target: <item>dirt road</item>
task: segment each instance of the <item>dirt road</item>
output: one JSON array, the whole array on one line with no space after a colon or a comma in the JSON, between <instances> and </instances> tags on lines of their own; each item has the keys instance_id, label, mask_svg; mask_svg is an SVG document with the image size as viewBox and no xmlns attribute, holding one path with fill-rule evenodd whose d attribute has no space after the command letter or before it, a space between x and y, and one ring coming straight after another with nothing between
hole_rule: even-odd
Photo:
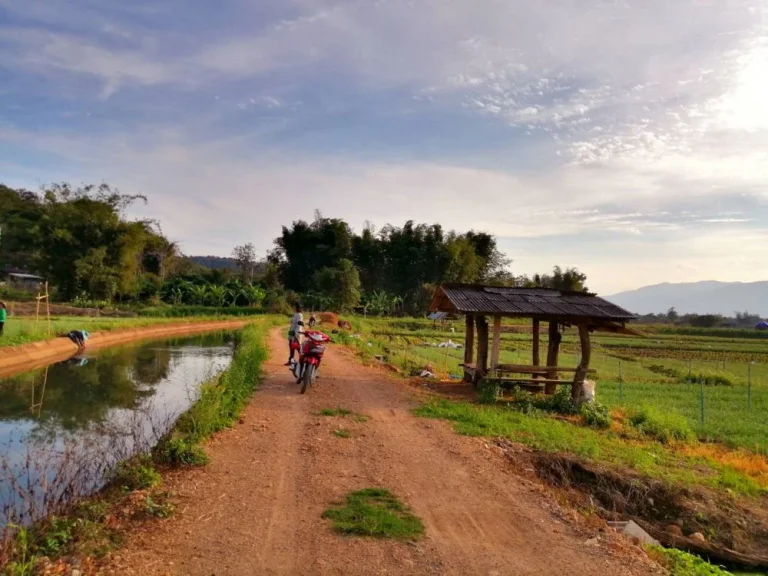
<instances>
[{"instance_id":1,"label":"dirt road","mask_svg":"<svg viewBox=\"0 0 768 576\"><path fill-rule=\"evenodd\" d=\"M648 574L648 567L603 545L585 544L591 534L567 521L551 498L509 472L502 457L484 448L482 440L457 436L446 423L415 418L409 410L415 404L409 387L379 370L361 366L349 352L334 346L326 356L318 385L303 396L283 365L285 342L276 331L270 341L272 356L266 367L268 376L246 411L240 425L221 434L208 445L212 460L206 468L176 475L169 480L177 495L177 513L169 520L152 524L152 533L134 535L111 568L115 574L244 575L267 574L492 574L504 575L547 574ZM416 544L338 536L320 516L329 504L352 490L375 486L387 488L407 503L426 525L426 536ZM322 408L342 407L371 417L363 423L314 415ZM341 425L351 430L352 438L338 438L331 433Z\"/></svg>"}]
</instances>

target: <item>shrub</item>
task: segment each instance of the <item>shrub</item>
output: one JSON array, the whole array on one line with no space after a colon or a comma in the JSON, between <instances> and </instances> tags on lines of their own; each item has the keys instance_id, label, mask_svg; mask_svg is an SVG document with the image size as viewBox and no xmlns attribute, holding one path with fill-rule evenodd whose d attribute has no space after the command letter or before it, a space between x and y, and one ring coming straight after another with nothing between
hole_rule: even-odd
<instances>
[{"instance_id":1,"label":"shrub","mask_svg":"<svg viewBox=\"0 0 768 576\"><path fill-rule=\"evenodd\" d=\"M159 473L152 467L152 463L150 459L146 457L142 457L127 461L120 464L115 471L112 482L129 491L148 489L160 483L161 477Z\"/></svg>"},{"instance_id":2,"label":"shrub","mask_svg":"<svg viewBox=\"0 0 768 576\"><path fill-rule=\"evenodd\" d=\"M683 551L675 549L666 549L659 546L652 546L648 548L649 556L668 570L671 576L729 576L730 572L709 563L699 557Z\"/></svg>"},{"instance_id":3,"label":"shrub","mask_svg":"<svg viewBox=\"0 0 768 576\"><path fill-rule=\"evenodd\" d=\"M663 443L667 443L672 440L686 441L694 439L695 436L686 418L679 414L672 412L662 412L655 408L648 406L643 406L630 414L629 420L631 424L644 434L654 438Z\"/></svg>"},{"instance_id":4,"label":"shrub","mask_svg":"<svg viewBox=\"0 0 768 576\"><path fill-rule=\"evenodd\" d=\"M161 444L156 452L158 458L163 462L171 465L198 466L205 465L208 461L208 456L200 447L188 439L184 438L173 438Z\"/></svg>"},{"instance_id":5,"label":"shrub","mask_svg":"<svg viewBox=\"0 0 768 576\"><path fill-rule=\"evenodd\" d=\"M606 429L610 427L611 423L611 417L608 408L605 406L595 402L581 404L580 410L581 414L584 417L585 423L591 427L601 429Z\"/></svg>"},{"instance_id":6,"label":"shrub","mask_svg":"<svg viewBox=\"0 0 768 576\"><path fill-rule=\"evenodd\" d=\"M498 380L490 379L483 379L477 389L477 399L479 403L488 404L492 404L496 403L501 388Z\"/></svg>"}]
</instances>

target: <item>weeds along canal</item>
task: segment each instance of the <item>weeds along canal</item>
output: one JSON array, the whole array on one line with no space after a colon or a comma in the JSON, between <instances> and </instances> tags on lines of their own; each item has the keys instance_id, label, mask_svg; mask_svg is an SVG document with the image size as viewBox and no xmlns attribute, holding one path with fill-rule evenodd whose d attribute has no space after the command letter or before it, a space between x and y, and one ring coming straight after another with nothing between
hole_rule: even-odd
<instances>
[{"instance_id":1,"label":"weeds along canal","mask_svg":"<svg viewBox=\"0 0 768 576\"><path fill-rule=\"evenodd\" d=\"M232 360L235 336L229 332L216 332L190 337L158 340L89 353L31 372L0 380L0 537L9 524L25 524L58 510L74 497L88 494L100 488L116 464L138 453L149 451L196 399L201 384L226 369Z\"/></svg>"}]
</instances>

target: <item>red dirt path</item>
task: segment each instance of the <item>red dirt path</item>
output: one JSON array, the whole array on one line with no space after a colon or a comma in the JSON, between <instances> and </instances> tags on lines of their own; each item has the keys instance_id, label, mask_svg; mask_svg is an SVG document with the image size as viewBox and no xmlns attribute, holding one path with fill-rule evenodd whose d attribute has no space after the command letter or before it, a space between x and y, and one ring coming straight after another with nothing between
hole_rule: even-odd
<instances>
[{"instance_id":1,"label":"red dirt path","mask_svg":"<svg viewBox=\"0 0 768 576\"><path fill-rule=\"evenodd\" d=\"M169 520L153 522L135 533L111 565L107 573L153 575L354 574L636 575L654 573L648 563L608 545L613 540L603 537L598 544L586 544L594 534L559 507L541 486L510 473L508 462L478 439L459 436L446 423L416 418L409 411L415 405L411 389L382 370L363 367L349 352L333 346L325 358L319 383L302 396L284 366L285 342L277 330L271 336L272 359L265 365L268 376L244 414L242 423L212 439L208 447L212 460L206 468L176 473L167 480L176 494L177 513ZM425 522L426 536L416 544L339 536L320 515L328 506L352 490L375 486L385 487L401 498ZM320 409L341 407L370 416L364 423L315 415ZM342 425L353 433L349 439L335 437L331 432Z\"/></svg>"}]
</instances>

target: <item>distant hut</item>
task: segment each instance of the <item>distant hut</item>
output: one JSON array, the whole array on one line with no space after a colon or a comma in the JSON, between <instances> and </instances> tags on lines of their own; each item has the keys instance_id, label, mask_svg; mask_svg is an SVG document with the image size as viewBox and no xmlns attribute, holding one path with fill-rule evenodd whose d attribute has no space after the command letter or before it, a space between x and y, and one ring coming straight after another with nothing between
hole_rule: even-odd
<instances>
[{"instance_id":1,"label":"distant hut","mask_svg":"<svg viewBox=\"0 0 768 576\"><path fill-rule=\"evenodd\" d=\"M39 291L44 280L42 277L35 275L23 273L17 273L13 272L7 274L7 283L10 288L34 293Z\"/></svg>"},{"instance_id":2,"label":"distant hut","mask_svg":"<svg viewBox=\"0 0 768 576\"><path fill-rule=\"evenodd\" d=\"M595 371L589 368L591 353L590 332L603 331L618 333L634 333L625 325L636 316L626 310L592 294L540 288L521 288L458 284L443 284L436 290L429 311L466 315L464 369L465 381L476 383L489 376L501 379L530 388L541 388L548 394L554 394L558 385L571 384L573 399L577 401L587 375ZM499 363L501 321L503 317L532 319L532 365L505 365ZM569 368L557 367L562 328L573 326L578 329L581 347L581 361L577 367ZM548 343L546 363L542 366L540 356L540 330L542 322L548 322ZM493 316L493 336L489 358L489 335L488 316ZM559 380L558 373L574 373L573 381ZM525 377L510 377L520 373Z\"/></svg>"}]
</instances>

